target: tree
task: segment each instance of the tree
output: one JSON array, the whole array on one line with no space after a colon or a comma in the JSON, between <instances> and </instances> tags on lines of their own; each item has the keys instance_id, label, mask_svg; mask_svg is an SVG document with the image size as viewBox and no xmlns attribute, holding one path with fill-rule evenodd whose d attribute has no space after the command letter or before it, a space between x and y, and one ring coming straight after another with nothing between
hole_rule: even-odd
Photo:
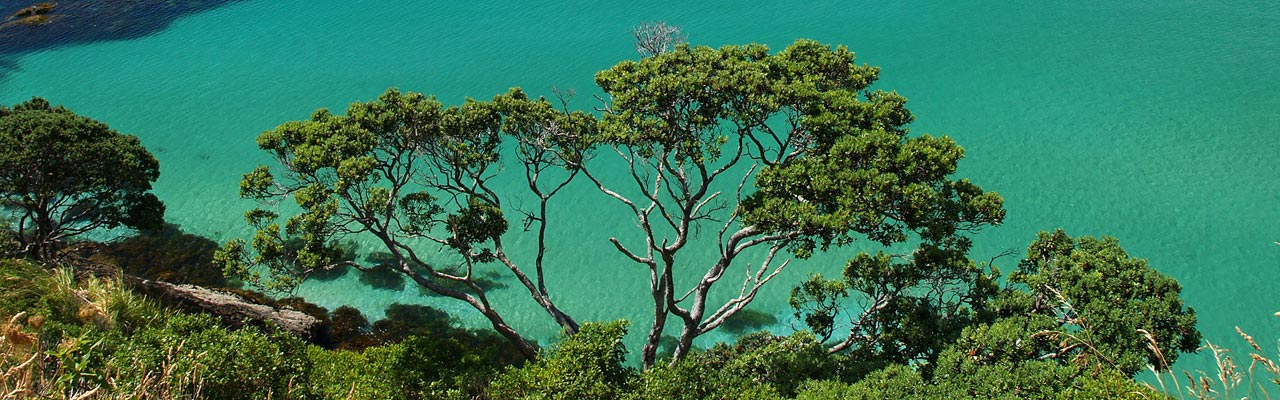
<instances>
[{"instance_id":1,"label":"tree","mask_svg":"<svg viewBox=\"0 0 1280 400\"><path fill-rule=\"evenodd\" d=\"M1145 260L1131 258L1113 238L1071 237L1059 229L1052 233L1041 232L1003 289L996 286L1000 279L997 271L985 272L957 251L945 257L918 250L906 263L894 261L889 256L861 254L848 264L843 280L833 281L817 276L793 290L792 304L815 331L827 336L847 312L849 299L862 303L846 325L851 327L849 336L830 348L874 368L891 364L915 364L928 376L946 348L963 355L951 355L953 368L960 358L979 366L1031 362L1051 362L1086 369L1105 369L1128 377L1150 365L1163 372L1184 352L1195 352L1200 342L1194 310L1184 307L1177 282L1150 267Z\"/></svg>"},{"instance_id":2,"label":"tree","mask_svg":"<svg viewBox=\"0 0 1280 400\"><path fill-rule=\"evenodd\" d=\"M669 52L676 46L688 42L680 27L662 22L649 22L634 27L632 31L636 44L636 51L643 57L650 57Z\"/></svg>"},{"instance_id":3,"label":"tree","mask_svg":"<svg viewBox=\"0 0 1280 400\"><path fill-rule=\"evenodd\" d=\"M763 46L691 47L687 45L637 61L626 61L596 75L607 102L599 117L526 97L518 88L487 102L471 100L448 109L427 96L390 90L375 102L351 104L344 116L320 110L307 121L289 122L258 137L259 146L276 157L284 174L263 166L244 177L240 193L270 206L290 196L303 209L280 226L276 212L258 208L246 216L259 230L251 244L239 239L227 243L217 258L229 271L275 289L287 290L308 274L343 266L369 269L341 256L340 241L354 235L371 235L387 253L382 262L433 292L468 303L531 358L537 353L488 301L475 269L485 264L503 264L557 324L572 334L578 324L554 303L545 284L546 229L552 221L546 205L579 175L637 218L644 244L626 244L615 237L609 240L623 255L648 269L654 317L642 355L645 368L655 365L658 347L670 316L682 322L672 361L685 357L696 337L715 329L748 306L760 289L787 265L785 252L802 257L865 237L888 246L914 236L937 246L966 246L962 233L1003 220L1002 199L964 180L950 179L964 151L947 137L909 136L906 125L913 119L898 94L868 90L879 70L855 64L851 51L802 40L774 56ZM494 186L491 180L503 167L522 170L535 206L524 212L525 231L537 236L532 265L521 264L505 252L503 237L511 224L503 201L517 191ZM742 257L755 259L738 296L708 309L711 290ZM686 246L716 246L718 257L711 261L679 256ZM427 248L446 248L458 257L455 265L423 258ZM703 277L688 287L675 276L699 272ZM694 238L702 230L716 232L714 244ZM620 181L608 168L627 167ZM267 266L264 278L251 265Z\"/></svg>"},{"instance_id":4,"label":"tree","mask_svg":"<svg viewBox=\"0 0 1280 400\"><path fill-rule=\"evenodd\" d=\"M552 301L545 280L546 225L550 221L547 203L577 176L588 138L594 135L595 119L584 113L557 109L546 99L530 99L518 88L487 102L470 100L459 106L445 107L433 97L391 89L373 102L351 104L343 116L319 109L309 120L288 122L259 136L258 146L276 157L282 170L279 175L263 165L243 177L240 194L269 206L291 197L303 211L286 219L282 230L276 212L261 208L250 211L246 217L258 230L251 243L232 239L214 258L231 273L268 289L289 290L309 274L349 266L368 271L372 269L345 256L341 239L362 235L372 237L387 254L380 257L380 268L391 268L429 291L467 303L482 314L496 330L532 360L538 349L509 325L487 298L481 267L494 263L505 266L549 316L569 333L576 332L579 324ZM536 199L536 208L526 212L525 229L536 233L538 243L532 270L508 257L501 236L510 228L503 197L490 181L507 161L524 171L528 190ZM428 260L425 249L444 249L456 256L456 261ZM266 266L266 277L251 267Z\"/></svg>"},{"instance_id":5,"label":"tree","mask_svg":"<svg viewBox=\"0 0 1280 400\"><path fill-rule=\"evenodd\" d=\"M64 240L96 229L123 226L136 229L159 229L163 223L164 205L150 191L159 174L158 162L141 144L137 137L118 133L103 123L76 114L61 106L52 106L44 99L34 98L11 108L0 106L0 194L0 207L14 221L16 238L26 255L52 261Z\"/></svg>"},{"instance_id":6,"label":"tree","mask_svg":"<svg viewBox=\"0 0 1280 400\"><path fill-rule=\"evenodd\" d=\"M1195 326L1197 317L1194 309L1186 307L1180 297L1181 287L1176 280L1150 267L1146 260L1129 257L1115 238L1071 237L1060 229L1051 233L1041 232L1028 249L1026 258L1008 279L1016 285L1024 285L1025 290L1010 291L993 304L1002 315L1025 315L1051 319L1056 326L1052 331L1041 333L1061 341L1061 347L1041 356L1054 358L1066 362L1086 362L1112 367L1130 377L1149 365L1160 371L1166 371L1182 352L1194 352L1200 347L1201 335Z\"/></svg>"},{"instance_id":7,"label":"tree","mask_svg":"<svg viewBox=\"0 0 1280 400\"><path fill-rule=\"evenodd\" d=\"M891 363L927 365L935 360L942 349L954 342L968 326L993 320L994 316L988 303L999 293L998 274L968 259L962 246L947 249L925 243L909 255L896 255L860 253L847 263L841 279L827 279L818 273L793 289L790 301L797 318L802 320L825 341L832 337L837 327L849 327L846 334L829 347L829 351L844 353L866 372Z\"/></svg>"},{"instance_id":8,"label":"tree","mask_svg":"<svg viewBox=\"0 0 1280 400\"><path fill-rule=\"evenodd\" d=\"M851 51L802 39L775 55L762 45L728 46L718 49L680 45L669 52L619 64L597 75L596 80L607 96L601 123L602 144L610 147L629 174L615 182L589 165L583 172L604 193L620 202L636 218L642 239L639 244L610 239L619 252L648 270L654 317L643 351L643 366L654 366L663 332L672 317L681 324L672 362L686 355L696 337L715 329L754 300L756 293L788 264L786 252L800 258L864 237L885 246L916 238L939 247L967 245L962 233L1003 221L1002 199L965 180L950 179L964 151L949 138L907 134L913 118L900 94L869 89L878 76L878 68L857 65ZM751 259L744 283L728 301L708 305L711 291L731 267L744 264L740 257ZM680 256L700 232L714 232L716 257L709 261ZM693 283L679 282L676 271L706 271Z\"/></svg>"}]
</instances>

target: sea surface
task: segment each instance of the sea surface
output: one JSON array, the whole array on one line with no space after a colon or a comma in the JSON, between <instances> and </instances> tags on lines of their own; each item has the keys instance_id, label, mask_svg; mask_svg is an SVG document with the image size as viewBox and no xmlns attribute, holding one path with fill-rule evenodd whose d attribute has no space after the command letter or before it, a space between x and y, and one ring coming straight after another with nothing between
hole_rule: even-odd
<instances>
[{"instance_id":1,"label":"sea surface","mask_svg":"<svg viewBox=\"0 0 1280 400\"><path fill-rule=\"evenodd\" d=\"M1233 328L1237 325L1267 343L1280 337L1280 221L1280 4L1273 0L1176 1L1162 0L1033 2L959 1L582 1L270 0L204 1L199 6L143 8L102 22L90 14L111 1L64 0L68 14L54 40L36 41L0 27L0 103L11 104L39 95L138 137L161 160L162 174L155 191L168 204L168 219L189 231L221 241L252 235L241 214L253 204L237 199L239 177L258 165L272 161L253 144L257 134L326 106L338 112L351 102L373 99L389 87L431 93L450 105L471 97L484 100L517 85L536 95L551 95L553 87L577 89L574 107L590 108L594 73L623 60L637 58L628 29L647 20L681 25L692 44L716 46L757 42L778 50L800 37L850 46L862 62L883 67L878 88L903 93L917 117L912 132L950 135L968 150L958 174L1004 196L1009 215L1003 226L981 232L973 258L984 260L1009 249L1020 255L1037 231L1064 227L1070 234L1117 236L1127 251L1179 280L1208 340L1244 349ZM619 255L605 240L613 233L634 231L634 217L587 185L575 185L556 206L548 284L559 304L581 321L627 318L634 322L628 343L635 349L648 323L647 272ZM375 319L393 302L429 304L454 312L467 324L482 326L471 309L423 295L412 285L389 289L369 288L353 273L331 281L307 283L299 293L324 306L354 305ZM784 303L789 288L813 270L836 276L848 250L793 264L752 307L780 317L768 330L783 334L799 327ZM493 295L518 329L546 344L558 330L516 284ZM531 248L529 238L516 228L506 239L518 250ZM996 260L1005 272L1015 267L1016 256ZM6 1L0 8L6 16L23 4ZM718 333L699 343L704 346L732 337ZM734 278L721 284L736 293Z\"/></svg>"}]
</instances>

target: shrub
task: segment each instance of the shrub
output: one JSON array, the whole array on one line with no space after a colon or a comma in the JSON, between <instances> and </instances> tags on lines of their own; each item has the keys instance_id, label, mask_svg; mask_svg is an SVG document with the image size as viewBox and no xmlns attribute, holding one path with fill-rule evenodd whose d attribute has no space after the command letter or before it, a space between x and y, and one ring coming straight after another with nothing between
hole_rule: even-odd
<instances>
[{"instance_id":1,"label":"shrub","mask_svg":"<svg viewBox=\"0 0 1280 400\"><path fill-rule=\"evenodd\" d=\"M628 322L622 321L607 323L591 323L583 324L580 331L573 335L566 335L560 343L537 359L521 368L510 368L492 382L488 394L492 399L615 399L625 392L627 382L633 377L635 371L623 365L626 351L621 338L626 334Z\"/></svg>"},{"instance_id":2,"label":"shrub","mask_svg":"<svg viewBox=\"0 0 1280 400\"><path fill-rule=\"evenodd\" d=\"M369 348L362 352L342 350L327 350L317 347L309 347L307 353L312 366L308 384L309 391L318 398L328 399L377 400L394 400L411 398L400 390L395 380L391 378L394 374L392 363L404 349L403 345L394 344Z\"/></svg>"},{"instance_id":3,"label":"shrub","mask_svg":"<svg viewBox=\"0 0 1280 400\"><path fill-rule=\"evenodd\" d=\"M305 342L284 333L263 334L254 328L231 331L219 326L212 317L201 315L179 315L170 319L162 326L146 329L133 336L112 355L112 366L122 372L121 380L125 382L143 382L166 375L180 380L167 383L174 386L198 385L202 394L211 398L230 399L255 399L296 397L304 394L310 368ZM189 387L188 393L197 387Z\"/></svg>"}]
</instances>

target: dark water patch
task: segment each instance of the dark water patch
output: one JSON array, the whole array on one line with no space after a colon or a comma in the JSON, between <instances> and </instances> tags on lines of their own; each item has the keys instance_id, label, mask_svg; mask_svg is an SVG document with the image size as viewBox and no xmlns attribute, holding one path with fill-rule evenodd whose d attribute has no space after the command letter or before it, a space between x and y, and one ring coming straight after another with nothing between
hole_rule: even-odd
<instances>
[{"instance_id":1,"label":"dark water patch","mask_svg":"<svg viewBox=\"0 0 1280 400\"><path fill-rule=\"evenodd\" d=\"M234 286L224 275L222 269L212 264L213 253L220 247L217 242L205 237L185 232L177 224L166 224L162 229L140 232L134 236L111 243L94 254L90 259L102 264L119 266L124 273L148 279L181 284L192 284L209 287L227 287Z\"/></svg>"},{"instance_id":2,"label":"dark water patch","mask_svg":"<svg viewBox=\"0 0 1280 400\"><path fill-rule=\"evenodd\" d=\"M496 271L489 270L483 271L474 271L472 279L474 283L486 292L510 287L507 284L501 281L502 274ZM445 280L437 280L442 286L456 290L467 292L471 290L465 283L457 281ZM425 287L419 285L419 294L426 296L440 296L440 294L436 293ZM452 274L460 274L456 271L445 271Z\"/></svg>"},{"instance_id":3,"label":"dark water patch","mask_svg":"<svg viewBox=\"0 0 1280 400\"><path fill-rule=\"evenodd\" d=\"M337 264L326 268L316 269L306 272L306 279L323 282L333 281L346 275L350 269L346 264ZM333 241L328 245L341 253L337 261L344 262L350 262L356 260L359 247L357 243L351 240L344 242ZM289 258L296 258L297 254L307 244L301 238L292 238L287 240L284 245L285 252L289 255Z\"/></svg>"},{"instance_id":4,"label":"dark water patch","mask_svg":"<svg viewBox=\"0 0 1280 400\"><path fill-rule=\"evenodd\" d=\"M15 55L67 45L103 41L139 38L164 30L174 21L184 16L212 9L244 0L63 0L52 3L33 1L10 1L0 2L0 16L5 17L0 23L0 60Z\"/></svg>"},{"instance_id":5,"label":"dark water patch","mask_svg":"<svg viewBox=\"0 0 1280 400\"><path fill-rule=\"evenodd\" d=\"M359 271L359 281L364 284L376 289L398 291L403 290L406 284L404 275L400 272L394 270L384 265L383 265L364 270Z\"/></svg>"},{"instance_id":6,"label":"dark water patch","mask_svg":"<svg viewBox=\"0 0 1280 400\"><path fill-rule=\"evenodd\" d=\"M387 252L376 251L370 253L364 258L365 262L375 266L369 271L361 271L360 281L375 288L394 290L403 290L407 280L404 275L394 269L395 256ZM502 282L502 274L494 270L473 271L473 281L484 291L507 288L509 286ZM463 282L440 279L436 282L445 287L465 292L471 289ZM418 286L420 294L426 296L438 296L440 295L422 286ZM454 275L462 275L464 271L446 268L442 271ZM421 265L417 265L418 272L424 276L431 277Z\"/></svg>"},{"instance_id":7,"label":"dark water patch","mask_svg":"<svg viewBox=\"0 0 1280 400\"><path fill-rule=\"evenodd\" d=\"M749 331L754 331L769 325L777 324L778 320L774 314L753 309L748 309L742 310L727 318L721 326L726 332L736 335L740 335Z\"/></svg>"},{"instance_id":8,"label":"dark water patch","mask_svg":"<svg viewBox=\"0 0 1280 400\"><path fill-rule=\"evenodd\" d=\"M371 327L367 318L356 308L344 305L334 310L331 317L331 323L328 336L331 341L330 346L335 349L358 350L378 345L380 343L371 333Z\"/></svg>"}]
</instances>

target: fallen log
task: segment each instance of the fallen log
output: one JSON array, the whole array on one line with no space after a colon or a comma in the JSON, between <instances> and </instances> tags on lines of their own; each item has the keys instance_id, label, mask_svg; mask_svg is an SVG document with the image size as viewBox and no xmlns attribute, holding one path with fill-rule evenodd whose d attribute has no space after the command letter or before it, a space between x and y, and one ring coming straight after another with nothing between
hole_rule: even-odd
<instances>
[{"instance_id":1,"label":"fallen log","mask_svg":"<svg viewBox=\"0 0 1280 400\"><path fill-rule=\"evenodd\" d=\"M167 304L171 304L190 312L200 312L219 317L225 325L233 329L248 326L280 329L305 340L313 342L321 338L323 329L323 322L312 316L288 307L277 308L253 302L238 295L193 285L177 285L165 282L149 280L124 275L124 281L136 291L149 295Z\"/></svg>"}]
</instances>

